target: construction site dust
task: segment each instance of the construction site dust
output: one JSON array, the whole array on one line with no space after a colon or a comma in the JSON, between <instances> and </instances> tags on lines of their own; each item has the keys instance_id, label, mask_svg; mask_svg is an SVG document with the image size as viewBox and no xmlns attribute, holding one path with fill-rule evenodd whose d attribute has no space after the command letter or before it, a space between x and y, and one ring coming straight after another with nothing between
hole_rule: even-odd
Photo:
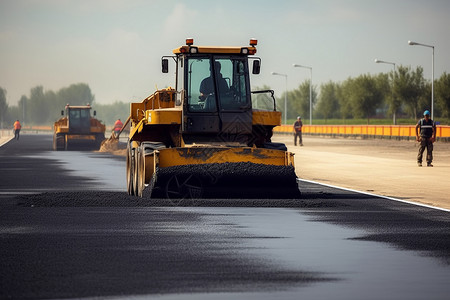
<instances>
[{"instance_id":1,"label":"construction site dust","mask_svg":"<svg viewBox=\"0 0 450 300\"><path fill-rule=\"evenodd\" d=\"M110 153L114 155L121 156L126 156L126 144L124 144L120 143L118 139L114 138L108 138L103 141L98 152L105 152Z\"/></svg>"}]
</instances>

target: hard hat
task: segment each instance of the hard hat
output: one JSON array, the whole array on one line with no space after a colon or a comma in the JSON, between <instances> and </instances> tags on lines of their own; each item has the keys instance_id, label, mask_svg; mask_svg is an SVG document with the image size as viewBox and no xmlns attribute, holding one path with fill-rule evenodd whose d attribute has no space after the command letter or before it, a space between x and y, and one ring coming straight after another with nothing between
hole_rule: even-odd
<instances>
[{"instance_id":1,"label":"hard hat","mask_svg":"<svg viewBox=\"0 0 450 300\"><path fill-rule=\"evenodd\" d=\"M427 110L425 110L423 114L425 116L426 115L430 115L430 112Z\"/></svg>"},{"instance_id":2,"label":"hard hat","mask_svg":"<svg viewBox=\"0 0 450 300\"><path fill-rule=\"evenodd\" d=\"M298 115L297 119L301 119L300 115L299 117Z\"/></svg>"}]
</instances>

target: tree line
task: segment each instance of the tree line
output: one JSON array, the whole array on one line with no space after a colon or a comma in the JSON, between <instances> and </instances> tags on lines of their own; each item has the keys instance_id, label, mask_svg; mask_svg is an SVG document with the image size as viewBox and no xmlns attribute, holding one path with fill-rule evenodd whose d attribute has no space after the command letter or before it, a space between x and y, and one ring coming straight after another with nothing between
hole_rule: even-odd
<instances>
[{"instance_id":1,"label":"tree line","mask_svg":"<svg viewBox=\"0 0 450 300\"><path fill-rule=\"evenodd\" d=\"M404 66L399 66L396 70L389 73L380 73L376 75L365 74L336 83L331 81L320 85L320 95L317 91L317 86L313 85L312 90L313 119L321 119L325 120L332 119L366 119L369 125L371 118L392 118L394 125L399 117L414 119L420 118L424 110L431 110L431 81L424 80L422 67L413 68ZM310 80L305 80L298 88L287 92L287 119L294 119L300 114L304 120L310 119ZM450 123L450 74L444 73L434 83L434 118L446 119L446 124ZM277 110L284 111L285 92L277 100Z\"/></svg>"},{"instance_id":2,"label":"tree line","mask_svg":"<svg viewBox=\"0 0 450 300\"><path fill-rule=\"evenodd\" d=\"M23 125L51 125L61 117L61 112L64 108L66 104L75 105L85 105L90 104L97 114L96 117L107 125L113 125L115 121L119 118L123 120L128 117L129 107L129 103L117 102L110 104L102 104L96 103L95 98L89 86L84 83L79 83L62 88L56 92L49 90L44 90L44 86L38 86L31 88L29 96L23 95L16 106L9 106L6 100L6 90L0 87L0 128L10 128L15 120L19 119Z\"/></svg>"},{"instance_id":3,"label":"tree line","mask_svg":"<svg viewBox=\"0 0 450 300\"><path fill-rule=\"evenodd\" d=\"M422 67L413 68L400 65L396 70L389 73L380 73L376 75L364 74L354 78L350 77L342 82L335 82L331 81L321 84L319 95L317 86L312 85L312 92L313 120L321 119L326 121L330 119L366 119L369 124L371 118L392 118L394 125L399 117L414 119L419 118L425 109L431 110L431 82L424 79ZM85 105L89 103L97 113L97 117L107 125L112 125L119 117L123 121L128 117L129 109L129 103L117 101L111 104L97 104L89 86L83 82L62 88L58 91L44 90L43 86L31 87L29 96L23 95L16 106L9 106L6 100L6 90L0 86L0 128L10 128L17 118L24 124L33 125L52 125L61 115L61 111L67 103L74 105ZM305 80L296 89L285 92L276 100L277 110L284 112L284 100L287 95L287 119L294 119L300 114L305 122L310 118L310 80ZM444 73L434 83L434 118L447 119L446 123L450 124L450 74ZM254 105L260 108L273 109L274 104L272 99L266 94L255 94L252 99ZM267 90L271 87L265 86L254 90Z\"/></svg>"}]
</instances>

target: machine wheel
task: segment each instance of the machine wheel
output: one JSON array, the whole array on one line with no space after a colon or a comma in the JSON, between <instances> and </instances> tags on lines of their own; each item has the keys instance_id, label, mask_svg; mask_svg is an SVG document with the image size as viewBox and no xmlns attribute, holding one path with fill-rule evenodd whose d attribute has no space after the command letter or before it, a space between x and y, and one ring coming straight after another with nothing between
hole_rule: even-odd
<instances>
[{"instance_id":1,"label":"machine wheel","mask_svg":"<svg viewBox=\"0 0 450 300\"><path fill-rule=\"evenodd\" d=\"M138 191L138 185L139 179L138 181L140 171L139 168L140 147L136 147L138 148L134 148L134 160L133 179L133 187L134 195L139 196Z\"/></svg>"},{"instance_id":2,"label":"machine wheel","mask_svg":"<svg viewBox=\"0 0 450 300\"><path fill-rule=\"evenodd\" d=\"M95 137L95 150L99 150L103 141L105 140L105 138L104 134L96 134Z\"/></svg>"},{"instance_id":3,"label":"machine wheel","mask_svg":"<svg viewBox=\"0 0 450 300\"><path fill-rule=\"evenodd\" d=\"M136 157L136 165L137 186L136 190L137 194L137 196L142 197L143 197L143 192L145 188L145 149L143 144L140 145L138 153Z\"/></svg>"},{"instance_id":4,"label":"machine wheel","mask_svg":"<svg viewBox=\"0 0 450 300\"><path fill-rule=\"evenodd\" d=\"M145 182L146 175L145 156L146 154L150 154L156 150L166 148L165 144L160 142L142 142L139 151L140 151L139 160L137 164L138 166L138 186L137 190L138 192L138 196L143 197L143 190L147 188L148 190L147 197L151 197L156 181L157 177L156 173L151 176L150 182Z\"/></svg>"},{"instance_id":5,"label":"machine wheel","mask_svg":"<svg viewBox=\"0 0 450 300\"><path fill-rule=\"evenodd\" d=\"M134 176L134 165L135 167L134 159L135 161L134 154L134 149L131 148L131 144L129 142L127 147L126 164L126 171L127 187L127 191L129 195L135 195L134 190L133 182Z\"/></svg>"},{"instance_id":6,"label":"machine wheel","mask_svg":"<svg viewBox=\"0 0 450 300\"><path fill-rule=\"evenodd\" d=\"M65 145L64 150L68 151L69 149L70 151L69 138L66 142L66 139L64 145Z\"/></svg>"},{"instance_id":7,"label":"machine wheel","mask_svg":"<svg viewBox=\"0 0 450 300\"><path fill-rule=\"evenodd\" d=\"M56 134L53 135L53 141L52 148L55 152L57 149L57 145Z\"/></svg>"},{"instance_id":8,"label":"machine wheel","mask_svg":"<svg viewBox=\"0 0 450 300\"><path fill-rule=\"evenodd\" d=\"M65 148L65 138L64 134L54 134L53 139L53 150L57 151L64 150Z\"/></svg>"},{"instance_id":9,"label":"machine wheel","mask_svg":"<svg viewBox=\"0 0 450 300\"><path fill-rule=\"evenodd\" d=\"M184 199L197 199L202 197L203 191L203 187L201 179L194 175L190 174L185 174L181 175L173 175L168 181L166 185L165 192L167 199L176 199L178 200L177 204L181 202Z\"/></svg>"}]
</instances>

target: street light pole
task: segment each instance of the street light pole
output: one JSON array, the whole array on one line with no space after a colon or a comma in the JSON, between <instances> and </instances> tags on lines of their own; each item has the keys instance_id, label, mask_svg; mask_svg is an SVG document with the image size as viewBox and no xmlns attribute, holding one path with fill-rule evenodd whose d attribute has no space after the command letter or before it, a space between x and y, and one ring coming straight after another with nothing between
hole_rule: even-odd
<instances>
[{"instance_id":1,"label":"street light pole","mask_svg":"<svg viewBox=\"0 0 450 300\"><path fill-rule=\"evenodd\" d=\"M384 61L376 59L375 58L375 63L381 63L390 64L394 66L394 73L395 75L396 68L396 64L392 62ZM396 125L396 112L394 109L393 116L393 124ZM391 91L393 102L394 100L394 95L393 90L391 87ZM394 86L394 82L393 80L393 84Z\"/></svg>"},{"instance_id":2,"label":"street light pole","mask_svg":"<svg viewBox=\"0 0 450 300\"><path fill-rule=\"evenodd\" d=\"M431 119L435 120L434 119L434 46L415 42L411 41L408 41L408 44L413 46L416 45L432 48L432 86L431 103Z\"/></svg>"},{"instance_id":3,"label":"street light pole","mask_svg":"<svg viewBox=\"0 0 450 300\"><path fill-rule=\"evenodd\" d=\"M312 125L312 67L305 66L296 64L293 64L293 67L297 67L310 69L310 82L309 86L310 94L310 125Z\"/></svg>"},{"instance_id":4,"label":"street light pole","mask_svg":"<svg viewBox=\"0 0 450 300\"><path fill-rule=\"evenodd\" d=\"M287 125L287 91L288 93L287 86L287 74L283 74L274 72L271 72L272 75L276 75L285 77L286 88L285 93L284 110L284 124Z\"/></svg>"}]
</instances>

